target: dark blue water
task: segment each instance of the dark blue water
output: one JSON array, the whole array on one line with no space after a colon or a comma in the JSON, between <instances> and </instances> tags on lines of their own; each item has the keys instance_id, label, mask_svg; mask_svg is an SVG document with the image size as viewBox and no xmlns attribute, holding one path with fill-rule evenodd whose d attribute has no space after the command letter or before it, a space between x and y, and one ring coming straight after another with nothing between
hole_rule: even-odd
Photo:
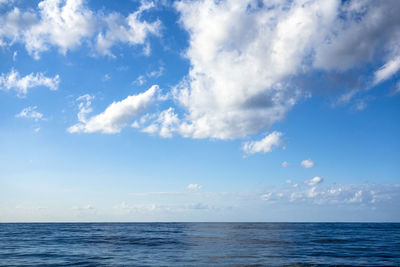
<instances>
[{"instance_id":1,"label":"dark blue water","mask_svg":"<svg viewBox=\"0 0 400 267\"><path fill-rule=\"evenodd\" d=\"M364 266L400 266L400 224L346 223L58 223L12 224L2 223L0 227L0 266L35 266L39 265L66 266L211 266L215 265L232 266L252 265L257 266L286 266L331 265Z\"/></svg>"}]
</instances>

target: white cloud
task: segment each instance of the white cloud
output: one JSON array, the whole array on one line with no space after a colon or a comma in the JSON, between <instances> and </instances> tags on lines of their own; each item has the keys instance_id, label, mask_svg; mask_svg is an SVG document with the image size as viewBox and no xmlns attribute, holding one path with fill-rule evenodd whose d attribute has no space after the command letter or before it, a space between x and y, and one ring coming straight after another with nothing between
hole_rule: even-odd
<instances>
[{"instance_id":1,"label":"white cloud","mask_svg":"<svg viewBox=\"0 0 400 267\"><path fill-rule=\"evenodd\" d=\"M133 83L134 85L138 85L140 86L144 84L145 82L146 84L146 78L142 75L140 75Z\"/></svg>"},{"instance_id":2,"label":"white cloud","mask_svg":"<svg viewBox=\"0 0 400 267\"><path fill-rule=\"evenodd\" d=\"M40 53L47 50L52 46L57 47L62 54L81 45L81 40L93 34L95 23L92 12L83 6L83 0L60 1L62 0L45 0L38 3L38 14L32 11L23 12L16 7L11 11L0 18L0 24L4 30L0 30L0 38L10 40L12 45L13 42L23 42L28 52L36 58L39 58Z\"/></svg>"},{"instance_id":3,"label":"white cloud","mask_svg":"<svg viewBox=\"0 0 400 267\"><path fill-rule=\"evenodd\" d=\"M400 54L400 35L396 34L400 29L400 1L382 1L356 0L344 2L337 0L256 1L252 0L235 1L231 0L223 1L199 0L197 1L179 1L174 5L180 14L182 26L190 33L189 46L185 56L190 60L191 68L189 74L174 91L174 96L177 102L186 109L180 132L184 137L231 139L251 135L266 129L276 122L283 119L287 113L303 95L308 95L309 85L296 81L316 72L326 74L318 77L325 77L351 70L357 71L362 63L381 64L380 58L397 58ZM359 90L360 82L347 89ZM330 87L327 80L323 87ZM353 91L349 99L357 93Z\"/></svg>"},{"instance_id":4,"label":"white cloud","mask_svg":"<svg viewBox=\"0 0 400 267\"><path fill-rule=\"evenodd\" d=\"M97 35L96 46L97 51L101 54L106 55L115 56L110 52L110 47L119 42L126 43L131 45L144 44L148 35L152 34L157 35L159 34L161 23L159 20L151 23L145 21L141 21L140 18L142 12L154 7L154 2L142 2L142 4L138 11L129 14L126 18L117 13L112 13L104 18L107 30L103 33L102 32ZM145 46L145 54L148 56L150 47L147 42Z\"/></svg>"},{"instance_id":5,"label":"white cloud","mask_svg":"<svg viewBox=\"0 0 400 267\"><path fill-rule=\"evenodd\" d=\"M19 72L12 69L8 74L2 73L0 76L0 90L4 90L7 91L11 90L15 90L19 96L23 96L27 94L29 89L35 87L44 86L42 87L47 87L51 90L57 90L59 85L60 80L59 75L55 75L53 78L47 77L42 73L38 73L34 74L32 73L23 77L20 76Z\"/></svg>"},{"instance_id":6,"label":"white cloud","mask_svg":"<svg viewBox=\"0 0 400 267\"><path fill-rule=\"evenodd\" d=\"M157 133L158 132L158 128L156 124L152 124L148 126L147 126L142 129L142 132L144 132L152 135ZM136 122L135 120L135 123L131 126L134 128L139 128L137 127L136 126L137 120Z\"/></svg>"},{"instance_id":7,"label":"white cloud","mask_svg":"<svg viewBox=\"0 0 400 267\"><path fill-rule=\"evenodd\" d=\"M262 153L266 153L271 152L274 148L282 146L282 142L281 138L282 134L281 132L277 132L275 131L265 137L261 140L257 141L253 141L245 142L243 145L243 151L247 154Z\"/></svg>"},{"instance_id":8,"label":"white cloud","mask_svg":"<svg viewBox=\"0 0 400 267\"><path fill-rule=\"evenodd\" d=\"M309 180L306 180L305 183L310 186L314 186L323 182L323 178L318 176L315 177Z\"/></svg>"},{"instance_id":9,"label":"white cloud","mask_svg":"<svg viewBox=\"0 0 400 267\"><path fill-rule=\"evenodd\" d=\"M94 96L87 94L81 96L76 99L79 103L78 105L79 111L77 116L79 121L84 123L87 121L86 118L87 114L92 113L91 102L94 98Z\"/></svg>"},{"instance_id":10,"label":"white cloud","mask_svg":"<svg viewBox=\"0 0 400 267\"><path fill-rule=\"evenodd\" d=\"M72 209L77 210L94 210L94 207L92 205L88 204L81 207L79 206L76 206L72 207Z\"/></svg>"},{"instance_id":11,"label":"white cloud","mask_svg":"<svg viewBox=\"0 0 400 267\"><path fill-rule=\"evenodd\" d=\"M355 191L354 196L347 200L350 203L358 203L362 202L362 195L363 191L361 190L360 190L356 192Z\"/></svg>"},{"instance_id":12,"label":"white cloud","mask_svg":"<svg viewBox=\"0 0 400 267\"><path fill-rule=\"evenodd\" d=\"M374 73L374 84L377 84L388 79L399 71L400 67L400 57L397 57L387 62L387 63Z\"/></svg>"},{"instance_id":13,"label":"white cloud","mask_svg":"<svg viewBox=\"0 0 400 267\"><path fill-rule=\"evenodd\" d=\"M180 121L177 115L174 111L172 107L168 109L163 111L158 114L158 118L156 120L152 121L150 125L147 126L141 131L146 132L152 134L159 134L159 136L166 138L172 137L173 133L181 131L180 130Z\"/></svg>"},{"instance_id":14,"label":"white cloud","mask_svg":"<svg viewBox=\"0 0 400 267\"><path fill-rule=\"evenodd\" d=\"M165 204L167 203L157 204L153 203L147 204L130 204L123 202L113 207L115 210L126 214L133 213L137 214L138 213L160 213L167 212L168 214L175 213L179 213L186 212L194 210L217 210L218 208L212 205L201 203L179 204Z\"/></svg>"},{"instance_id":15,"label":"white cloud","mask_svg":"<svg viewBox=\"0 0 400 267\"><path fill-rule=\"evenodd\" d=\"M36 122L42 120L44 120L43 114L37 111L37 106L30 106L26 108L25 108L19 113L15 115L16 117L21 118L31 119L35 121Z\"/></svg>"},{"instance_id":16,"label":"white cloud","mask_svg":"<svg viewBox=\"0 0 400 267\"><path fill-rule=\"evenodd\" d=\"M103 82L109 81L111 79L111 75L109 74L105 74L102 79Z\"/></svg>"},{"instance_id":17,"label":"white cloud","mask_svg":"<svg viewBox=\"0 0 400 267\"><path fill-rule=\"evenodd\" d=\"M298 90L288 85L283 79L290 74L295 74L298 70L301 60L301 54L305 53L307 49L306 44L314 24L310 18L312 11L296 5L290 14L284 14L279 11L270 12L271 8L267 3L264 8L259 9L254 1L225 1L221 2L211 1L183 1L176 4L178 11L182 14L181 19L183 26L190 32L190 46L187 53L192 65L187 82L183 82L176 92L176 98L188 111L187 122L183 123L185 130L184 135L196 138L214 138L227 139L241 137L256 133L275 122L282 119L286 113L296 102L300 94ZM303 18L305 23L301 24Z\"/></svg>"},{"instance_id":18,"label":"white cloud","mask_svg":"<svg viewBox=\"0 0 400 267\"><path fill-rule=\"evenodd\" d=\"M164 71L164 67L162 66L160 66L158 70L156 70L149 72L144 75L139 75L136 79L132 84L141 86L142 85L146 83L147 81L146 77L151 78L157 78L162 76Z\"/></svg>"},{"instance_id":19,"label":"white cloud","mask_svg":"<svg viewBox=\"0 0 400 267\"><path fill-rule=\"evenodd\" d=\"M122 128L126 126L134 119L144 112L156 99L156 95L160 88L156 84L143 93L129 96L123 100L118 102L114 102L106 108L104 112L86 119L87 113L91 111L88 102L92 98L86 97L80 100L86 100L86 104L79 103L80 112L78 114L78 119L80 122L68 128L68 132L72 133L85 132L85 133L100 132L108 134L111 134L120 132Z\"/></svg>"},{"instance_id":20,"label":"white cloud","mask_svg":"<svg viewBox=\"0 0 400 267\"><path fill-rule=\"evenodd\" d=\"M38 3L38 13L31 10L24 12L16 7L6 14L0 16L0 44L4 45L7 44L11 45L16 42L20 42L24 44L28 52L37 59L42 52L48 50L54 46L63 54L80 46L85 42L94 47L98 53L112 56L111 47L117 43L127 43L131 45L145 44L147 38L149 34L159 35L160 22L158 20L154 22L148 22L140 20L141 13L146 10L153 7L152 2L143 2L139 9L125 17L116 12L106 15L102 12L94 12L87 8L83 0L44 0Z\"/></svg>"},{"instance_id":21,"label":"white cloud","mask_svg":"<svg viewBox=\"0 0 400 267\"><path fill-rule=\"evenodd\" d=\"M395 95L399 93L400 93L400 80L399 83L398 81L394 90L392 90L391 95Z\"/></svg>"},{"instance_id":22,"label":"white cloud","mask_svg":"<svg viewBox=\"0 0 400 267\"><path fill-rule=\"evenodd\" d=\"M355 109L359 111L360 111L364 110L367 106L367 101L365 100L358 100L355 106Z\"/></svg>"},{"instance_id":23,"label":"white cloud","mask_svg":"<svg viewBox=\"0 0 400 267\"><path fill-rule=\"evenodd\" d=\"M73 206L71 209L77 212L81 213L81 212L94 214L97 213L96 208L94 207L90 204L85 204L87 205L79 206Z\"/></svg>"},{"instance_id":24,"label":"white cloud","mask_svg":"<svg viewBox=\"0 0 400 267\"><path fill-rule=\"evenodd\" d=\"M374 61L374 56L382 51L386 57L390 59L400 56L398 46L400 36L392 33L398 32L400 28L400 17L397 15L400 11L400 2L394 1L353 0L340 5L333 25L329 25L329 33L316 49L314 66L320 68L327 70L339 70L344 71L355 67L359 67L362 63ZM383 56L379 55L380 59Z\"/></svg>"},{"instance_id":25,"label":"white cloud","mask_svg":"<svg viewBox=\"0 0 400 267\"><path fill-rule=\"evenodd\" d=\"M312 188L306 191L306 196L309 198L313 198L317 196L318 196L319 192L316 191L316 187L314 185Z\"/></svg>"},{"instance_id":26,"label":"white cloud","mask_svg":"<svg viewBox=\"0 0 400 267\"><path fill-rule=\"evenodd\" d=\"M203 187L201 185L197 184L189 184L187 187L187 189L192 190L199 190Z\"/></svg>"},{"instance_id":27,"label":"white cloud","mask_svg":"<svg viewBox=\"0 0 400 267\"><path fill-rule=\"evenodd\" d=\"M281 166L282 164L282 167L286 167L290 165L289 164L287 161L283 161L285 162L282 162Z\"/></svg>"},{"instance_id":28,"label":"white cloud","mask_svg":"<svg viewBox=\"0 0 400 267\"><path fill-rule=\"evenodd\" d=\"M307 160L303 160L301 163L301 167L302 166L305 168L310 168L314 167L315 164L314 163L311 159L305 159Z\"/></svg>"},{"instance_id":29,"label":"white cloud","mask_svg":"<svg viewBox=\"0 0 400 267\"><path fill-rule=\"evenodd\" d=\"M271 200L270 199L272 195L272 194L270 191L269 193L263 194L262 194L260 198L265 201Z\"/></svg>"},{"instance_id":30,"label":"white cloud","mask_svg":"<svg viewBox=\"0 0 400 267\"><path fill-rule=\"evenodd\" d=\"M184 208L191 210L210 210L215 209L217 208L211 205L200 203L196 203L194 204L190 204L185 206Z\"/></svg>"},{"instance_id":31,"label":"white cloud","mask_svg":"<svg viewBox=\"0 0 400 267\"><path fill-rule=\"evenodd\" d=\"M298 187L298 184L290 179L287 179L286 181L286 185L287 184L291 185L296 188Z\"/></svg>"},{"instance_id":32,"label":"white cloud","mask_svg":"<svg viewBox=\"0 0 400 267\"><path fill-rule=\"evenodd\" d=\"M164 71L164 67L162 66L160 66L158 70L155 70L148 73L147 76L150 78L157 78L163 75Z\"/></svg>"},{"instance_id":33,"label":"white cloud","mask_svg":"<svg viewBox=\"0 0 400 267\"><path fill-rule=\"evenodd\" d=\"M399 185L355 184L339 184L337 185L322 186L300 187L294 187L276 188L270 191L269 193L260 195L261 199L279 203L290 202L305 202L315 204L329 204L333 205L342 204L350 204L376 205L380 203L397 203L400 199Z\"/></svg>"}]
</instances>

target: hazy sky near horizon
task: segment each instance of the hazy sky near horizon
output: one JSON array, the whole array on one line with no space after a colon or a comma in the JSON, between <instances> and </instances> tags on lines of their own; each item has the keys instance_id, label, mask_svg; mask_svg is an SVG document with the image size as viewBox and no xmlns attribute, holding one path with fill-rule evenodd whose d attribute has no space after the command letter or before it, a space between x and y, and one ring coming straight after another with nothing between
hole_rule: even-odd
<instances>
[{"instance_id":1,"label":"hazy sky near horizon","mask_svg":"<svg viewBox=\"0 0 400 267\"><path fill-rule=\"evenodd\" d=\"M400 221L400 15L400 1L340 0L295 0L291 1L233 0L160 1L52 0L34 1L0 0L0 222L15 221Z\"/></svg>"}]
</instances>

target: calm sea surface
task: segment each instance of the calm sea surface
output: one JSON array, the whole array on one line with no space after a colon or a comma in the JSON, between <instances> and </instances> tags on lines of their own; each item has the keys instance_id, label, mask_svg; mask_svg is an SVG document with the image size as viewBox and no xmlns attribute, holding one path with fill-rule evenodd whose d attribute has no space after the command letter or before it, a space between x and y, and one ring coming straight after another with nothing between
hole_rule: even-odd
<instances>
[{"instance_id":1,"label":"calm sea surface","mask_svg":"<svg viewBox=\"0 0 400 267\"><path fill-rule=\"evenodd\" d=\"M251 265L256 266L298 266L321 265L372 266L400 266L400 224L346 223L42 223L2 223L0 227L0 266L175 266L212 266L216 265L231 266Z\"/></svg>"}]
</instances>

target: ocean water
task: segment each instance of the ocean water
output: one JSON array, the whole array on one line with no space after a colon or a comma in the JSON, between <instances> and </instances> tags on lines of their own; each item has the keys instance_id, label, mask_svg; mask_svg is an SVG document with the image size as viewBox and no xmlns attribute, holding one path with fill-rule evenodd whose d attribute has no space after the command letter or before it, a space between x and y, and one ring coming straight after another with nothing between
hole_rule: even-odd
<instances>
[{"instance_id":1,"label":"ocean water","mask_svg":"<svg viewBox=\"0 0 400 267\"><path fill-rule=\"evenodd\" d=\"M1 223L0 228L0 266L217 266L338 266L400 266L400 224L372 223L9 223Z\"/></svg>"}]
</instances>

